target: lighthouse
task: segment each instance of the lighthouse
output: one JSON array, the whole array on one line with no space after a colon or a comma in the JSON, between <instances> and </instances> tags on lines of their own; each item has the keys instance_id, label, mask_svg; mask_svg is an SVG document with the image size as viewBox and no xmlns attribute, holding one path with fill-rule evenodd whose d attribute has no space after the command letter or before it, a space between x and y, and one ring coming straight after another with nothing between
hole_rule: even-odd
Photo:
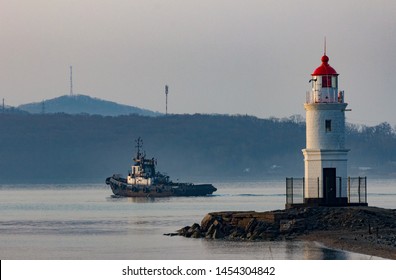
<instances>
[{"instance_id":1,"label":"lighthouse","mask_svg":"<svg viewBox=\"0 0 396 280\"><path fill-rule=\"evenodd\" d=\"M334 68L330 66L328 57L325 52L321 59L321 65L315 69L311 75L311 90L307 92L306 99L304 106L306 113L306 148L302 150L304 157L305 174L304 179L304 204L332 205L346 205L348 202L347 195L347 158L349 150L345 148L345 113L348 104L344 100L344 91L338 91L338 74Z\"/></svg>"},{"instance_id":2,"label":"lighthouse","mask_svg":"<svg viewBox=\"0 0 396 280\"><path fill-rule=\"evenodd\" d=\"M304 106L306 113L306 147L302 151L304 158L304 178L298 178L290 177L286 179L286 208L306 206L367 206L367 177L349 177L347 170L348 150L345 146L345 112L348 111L344 91L338 91L338 79L339 75L335 69L330 66L328 57L325 49L320 66L313 71L310 81L311 89L306 94L306 99Z\"/></svg>"}]
</instances>

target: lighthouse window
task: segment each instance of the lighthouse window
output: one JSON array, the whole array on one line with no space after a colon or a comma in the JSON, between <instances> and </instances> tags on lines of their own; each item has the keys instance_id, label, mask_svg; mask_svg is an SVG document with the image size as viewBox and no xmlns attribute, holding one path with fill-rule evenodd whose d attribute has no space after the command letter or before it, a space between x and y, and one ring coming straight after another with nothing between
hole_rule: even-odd
<instances>
[{"instance_id":1,"label":"lighthouse window","mask_svg":"<svg viewBox=\"0 0 396 280\"><path fill-rule=\"evenodd\" d=\"M332 87L332 80L331 78L333 77L329 76L322 76L322 87Z\"/></svg>"},{"instance_id":2,"label":"lighthouse window","mask_svg":"<svg viewBox=\"0 0 396 280\"><path fill-rule=\"evenodd\" d=\"M337 77L335 76L333 76L331 77L332 81L332 86L333 88L337 88Z\"/></svg>"},{"instance_id":3,"label":"lighthouse window","mask_svg":"<svg viewBox=\"0 0 396 280\"><path fill-rule=\"evenodd\" d=\"M325 130L326 132L330 132L331 130L331 120L325 120Z\"/></svg>"}]
</instances>

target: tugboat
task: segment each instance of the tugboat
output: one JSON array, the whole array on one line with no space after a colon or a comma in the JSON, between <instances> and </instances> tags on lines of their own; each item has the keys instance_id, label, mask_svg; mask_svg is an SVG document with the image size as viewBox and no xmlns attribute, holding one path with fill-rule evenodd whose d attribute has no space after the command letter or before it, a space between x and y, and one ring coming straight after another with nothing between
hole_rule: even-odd
<instances>
[{"instance_id":1,"label":"tugboat","mask_svg":"<svg viewBox=\"0 0 396 280\"><path fill-rule=\"evenodd\" d=\"M157 163L155 159L146 159L145 154L141 152L142 146L142 139L139 137L136 141L137 154L135 158L133 158L134 164L127 178L123 178L118 174L114 174L113 176L106 178L106 184L111 186L112 191L116 196L133 197L158 197L181 196L207 196L218 190L211 184L173 183L168 176L156 171L155 167Z\"/></svg>"}]
</instances>

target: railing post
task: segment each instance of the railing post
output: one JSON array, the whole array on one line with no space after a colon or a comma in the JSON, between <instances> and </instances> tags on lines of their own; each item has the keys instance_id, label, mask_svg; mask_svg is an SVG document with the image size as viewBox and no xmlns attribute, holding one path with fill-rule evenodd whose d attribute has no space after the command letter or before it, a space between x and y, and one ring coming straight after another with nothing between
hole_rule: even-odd
<instances>
[{"instance_id":1,"label":"railing post","mask_svg":"<svg viewBox=\"0 0 396 280\"><path fill-rule=\"evenodd\" d=\"M365 175L364 179L365 177L365 203L367 203L367 178Z\"/></svg>"},{"instance_id":2,"label":"railing post","mask_svg":"<svg viewBox=\"0 0 396 280\"><path fill-rule=\"evenodd\" d=\"M361 177L359 175L358 180L358 190L359 204L361 203L360 192L360 185L361 187L360 181Z\"/></svg>"},{"instance_id":3,"label":"railing post","mask_svg":"<svg viewBox=\"0 0 396 280\"><path fill-rule=\"evenodd\" d=\"M350 177L348 177L348 205L351 201L349 200L351 199L350 192L350 186L351 188L350 181Z\"/></svg>"},{"instance_id":4,"label":"railing post","mask_svg":"<svg viewBox=\"0 0 396 280\"><path fill-rule=\"evenodd\" d=\"M337 197L343 197L341 196L342 184L342 179L343 178L339 177L339 196Z\"/></svg>"},{"instance_id":5,"label":"railing post","mask_svg":"<svg viewBox=\"0 0 396 280\"><path fill-rule=\"evenodd\" d=\"M305 196L305 177L303 177L303 202L304 204Z\"/></svg>"},{"instance_id":6,"label":"railing post","mask_svg":"<svg viewBox=\"0 0 396 280\"><path fill-rule=\"evenodd\" d=\"M320 191L319 187L320 181L318 176L317 178L317 198L321 197L320 196Z\"/></svg>"},{"instance_id":7,"label":"railing post","mask_svg":"<svg viewBox=\"0 0 396 280\"><path fill-rule=\"evenodd\" d=\"M293 185L293 177L290 178L291 182L291 204L295 203L294 202L294 198L293 197L294 193L293 188L294 188Z\"/></svg>"},{"instance_id":8,"label":"railing post","mask_svg":"<svg viewBox=\"0 0 396 280\"><path fill-rule=\"evenodd\" d=\"M288 179L286 176L285 184L286 182L285 186L286 186L285 192L286 190L286 205L290 204L288 202L288 194L289 196L288 192L289 194L288 189Z\"/></svg>"}]
</instances>

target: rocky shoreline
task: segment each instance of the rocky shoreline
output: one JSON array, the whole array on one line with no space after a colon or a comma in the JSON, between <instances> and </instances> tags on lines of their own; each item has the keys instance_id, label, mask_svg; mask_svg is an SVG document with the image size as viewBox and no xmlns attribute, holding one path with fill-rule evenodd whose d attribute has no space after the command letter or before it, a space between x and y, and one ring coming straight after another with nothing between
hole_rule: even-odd
<instances>
[{"instance_id":1,"label":"rocky shoreline","mask_svg":"<svg viewBox=\"0 0 396 280\"><path fill-rule=\"evenodd\" d=\"M191 238L219 239L235 241L269 241L292 240L307 240L320 242L329 247L392 259L396 259L396 209L388 209L373 207L303 207L263 212L245 211L228 211L208 213L199 224L195 223L191 226L187 226L170 235L179 235Z\"/></svg>"}]
</instances>

